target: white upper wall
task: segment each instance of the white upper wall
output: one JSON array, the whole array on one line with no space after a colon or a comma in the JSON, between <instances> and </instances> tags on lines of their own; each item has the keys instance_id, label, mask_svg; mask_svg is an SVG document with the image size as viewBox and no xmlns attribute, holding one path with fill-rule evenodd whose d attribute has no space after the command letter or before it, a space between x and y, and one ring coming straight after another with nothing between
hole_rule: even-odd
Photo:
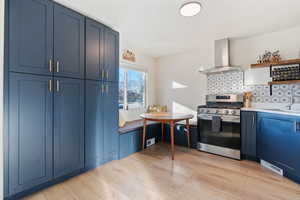
<instances>
[{"instance_id":1,"label":"white upper wall","mask_svg":"<svg viewBox=\"0 0 300 200\"><path fill-rule=\"evenodd\" d=\"M212 40L201 44L198 49L191 51L175 55L162 57L157 60L157 99L159 104L168 105L171 111L178 112L184 111L196 114L196 109L198 105L205 104L206 84L206 76L198 73L197 70L201 67L207 68L214 66L214 41ZM234 65L241 65L248 68L252 63L256 63L257 56L267 50L271 50L271 51L279 49L281 52L283 59L300 58L300 27L296 27L281 31L245 38L235 39L231 41L231 63ZM268 77L268 69L263 72L259 72L251 76L259 76ZM187 87L177 88L178 89L172 87L174 83Z\"/></svg>"},{"instance_id":2,"label":"white upper wall","mask_svg":"<svg viewBox=\"0 0 300 200\"><path fill-rule=\"evenodd\" d=\"M212 66L213 62L213 43L207 43L202 45L199 49L180 54L173 55L160 58L157 61L157 78L156 84L157 100L159 104L166 105L168 106L168 110L178 113L187 113L185 112L196 114L196 109L198 105L205 103L206 85L206 76L197 72L200 66Z\"/></svg>"},{"instance_id":3,"label":"white upper wall","mask_svg":"<svg viewBox=\"0 0 300 200\"><path fill-rule=\"evenodd\" d=\"M147 80L147 97L147 101L148 105L155 104L156 102L155 81L156 71L156 60L153 58L149 56L144 55L137 51L127 43L125 39L120 34L120 64L121 68L122 66L129 67L139 69L147 72L148 75ZM134 63L122 60L122 52L124 49L128 49L134 52L136 56L136 62Z\"/></svg>"},{"instance_id":4,"label":"white upper wall","mask_svg":"<svg viewBox=\"0 0 300 200\"><path fill-rule=\"evenodd\" d=\"M300 57L300 26L295 27L276 32L269 33L261 35L245 38L239 38L231 40L231 63L235 65L249 66L250 63L256 63L259 54L263 54L265 50L275 51L280 49L280 53L283 59L292 59Z\"/></svg>"}]
</instances>

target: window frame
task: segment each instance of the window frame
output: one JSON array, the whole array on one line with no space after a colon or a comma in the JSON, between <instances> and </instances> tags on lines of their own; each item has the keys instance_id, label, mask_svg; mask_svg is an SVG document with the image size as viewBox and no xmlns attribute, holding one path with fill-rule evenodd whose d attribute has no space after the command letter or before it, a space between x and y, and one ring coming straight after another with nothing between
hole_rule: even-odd
<instances>
[{"instance_id":1,"label":"window frame","mask_svg":"<svg viewBox=\"0 0 300 200\"><path fill-rule=\"evenodd\" d=\"M139 66L134 64L128 63L121 63L120 66L124 71L124 104L123 109L119 109L121 110L125 110L129 111L132 110L145 109L147 108L148 98L148 73L147 69L144 69L144 67L140 68L137 67ZM144 105L140 107L130 109L128 105L127 90L128 75L127 72L128 70L132 70L145 73L144 74Z\"/></svg>"}]
</instances>

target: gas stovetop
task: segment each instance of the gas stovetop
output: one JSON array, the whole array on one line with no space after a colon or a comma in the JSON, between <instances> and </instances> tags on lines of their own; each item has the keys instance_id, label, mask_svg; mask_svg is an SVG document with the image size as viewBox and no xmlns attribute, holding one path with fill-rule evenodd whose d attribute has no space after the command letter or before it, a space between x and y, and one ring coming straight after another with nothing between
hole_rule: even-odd
<instances>
[{"instance_id":1,"label":"gas stovetop","mask_svg":"<svg viewBox=\"0 0 300 200\"><path fill-rule=\"evenodd\" d=\"M198 115L212 115L231 116L240 116L240 110L243 106L243 95L241 94L228 94L226 95L207 95L206 98L206 105L198 106Z\"/></svg>"}]
</instances>

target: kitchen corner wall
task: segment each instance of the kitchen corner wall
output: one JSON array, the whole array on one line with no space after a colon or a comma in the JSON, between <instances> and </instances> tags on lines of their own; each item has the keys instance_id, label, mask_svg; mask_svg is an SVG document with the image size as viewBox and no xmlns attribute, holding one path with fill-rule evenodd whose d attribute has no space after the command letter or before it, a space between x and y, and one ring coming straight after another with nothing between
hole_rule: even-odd
<instances>
[{"instance_id":1,"label":"kitchen corner wall","mask_svg":"<svg viewBox=\"0 0 300 200\"><path fill-rule=\"evenodd\" d=\"M157 60L156 86L157 98L158 103L162 105L167 105L169 111L172 111L178 113L191 113L196 115L197 106L205 103L205 99L207 84L207 79L206 75L198 73L199 66L212 66L213 62L213 43L208 43L203 45L201 49L200 49L179 54L162 57Z\"/></svg>"},{"instance_id":2,"label":"kitchen corner wall","mask_svg":"<svg viewBox=\"0 0 300 200\"><path fill-rule=\"evenodd\" d=\"M133 69L141 70L147 72L147 82L146 86L147 100L146 100L148 105L156 104L156 91L155 93L156 85L156 61L154 58L144 55L130 46L130 44L123 39L125 38L122 38L122 33L120 33L120 67L127 67ZM140 114L146 111L144 110L146 109L133 109L128 111L124 110L120 110L120 114L122 119L126 121L131 121L140 119ZM131 50L135 53L136 57L136 62L132 62L126 61L122 59L122 53L123 49L129 49Z\"/></svg>"},{"instance_id":3,"label":"kitchen corner wall","mask_svg":"<svg viewBox=\"0 0 300 200\"><path fill-rule=\"evenodd\" d=\"M229 74L223 74L224 80L219 82L218 79L222 79L222 75L218 76L206 76L197 72L200 67L209 68L214 66L214 41L212 40L202 44L198 49L174 55L166 56L162 57L157 60L156 79L157 102L163 105L167 105L170 111L179 112L187 112L195 114L198 105L205 104L205 94L217 92L210 87L216 87L216 84L224 84L217 86L223 92L234 92L253 91L255 96L254 101L257 102L270 104L275 103L289 102L292 89L297 96L300 92L297 85L288 85L274 86L273 91L273 96L269 96L269 86L267 86L268 76L268 70L261 70L255 73L247 73L247 79L253 80L251 85L244 85L244 78L243 73L231 74L233 82L227 81L231 84L227 87L226 83L227 77L230 79ZM288 29L279 31L250 37L238 38L231 39L231 46L230 56L232 65L238 65L248 69L250 64L256 62L257 56L267 50L273 51L279 49L283 59L300 58L300 42L299 38L300 32L300 26ZM232 87L232 91L227 89ZM251 72L254 70L247 70Z\"/></svg>"}]
</instances>

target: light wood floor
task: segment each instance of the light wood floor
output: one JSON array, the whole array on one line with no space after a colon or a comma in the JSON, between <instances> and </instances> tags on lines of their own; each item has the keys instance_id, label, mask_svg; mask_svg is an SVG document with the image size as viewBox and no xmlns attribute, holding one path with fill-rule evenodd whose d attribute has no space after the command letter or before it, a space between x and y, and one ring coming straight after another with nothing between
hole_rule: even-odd
<instances>
[{"instance_id":1,"label":"light wood floor","mask_svg":"<svg viewBox=\"0 0 300 200\"><path fill-rule=\"evenodd\" d=\"M300 200L300 185L272 173L264 169L257 163L246 161L236 161L217 156L183 148L176 147L175 161L170 161L169 145L158 144L142 152L137 153L119 161L114 161L96 169L44 190L24 199L33 200L66 200L77 199L86 200L107 199L111 200L118 199L126 200L131 199L141 200L146 199L161 200L190 200L194 199L205 200Z\"/></svg>"}]
</instances>

